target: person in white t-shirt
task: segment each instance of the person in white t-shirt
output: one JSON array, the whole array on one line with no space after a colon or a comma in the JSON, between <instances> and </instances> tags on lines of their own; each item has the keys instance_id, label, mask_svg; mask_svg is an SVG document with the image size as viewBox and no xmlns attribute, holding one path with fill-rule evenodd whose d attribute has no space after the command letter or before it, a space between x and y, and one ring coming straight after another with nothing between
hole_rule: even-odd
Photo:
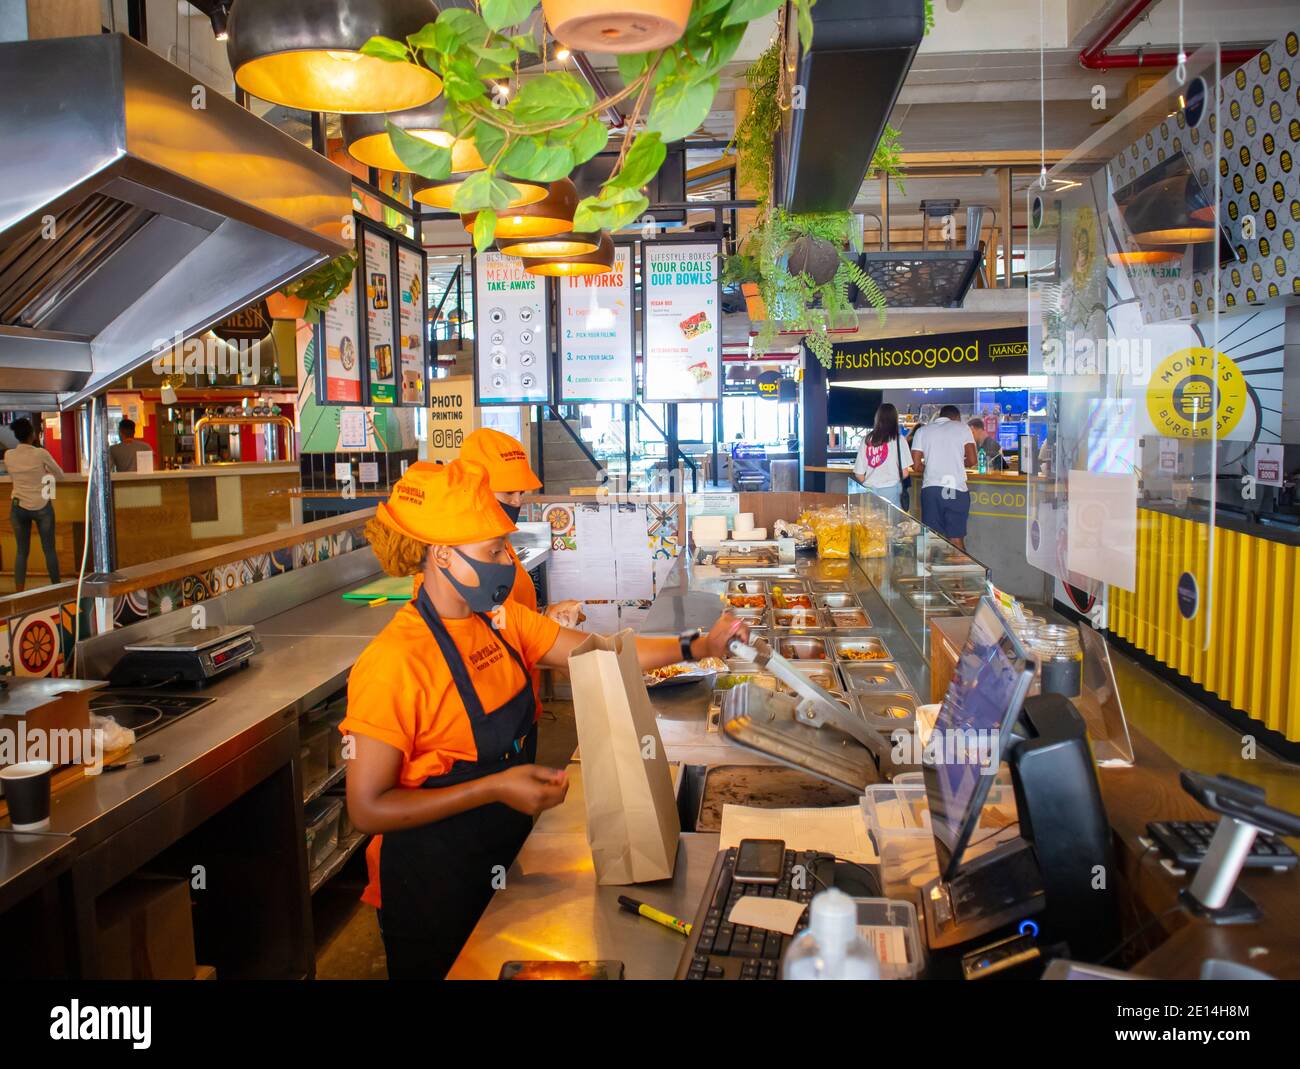
<instances>
[{"instance_id":1,"label":"person in white t-shirt","mask_svg":"<svg viewBox=\"0 0 1300 1069\"><path fill-rule=\"evenodd\" d=\"M975 467L977 461L975 440L970 428L962 421L960 411L954 404L943 407L935 421L918 429L913 437L912 450L914 467L923 474L921 495L922 521L964 551L970 507L970 496L967 488L966 469Z\"/></svg>"},{"instance_id":2,"label":"person in white t-shirt","mask_svg":"<svg viewBox=\"0 0 1300 1069\"><path fill-rule=\"evenodd\" d=\"M900 507L902 481L912 468L912 454L907 441L899 435L897 407L889 403L882 403L876 410L873 428L863 440L854 463L853 477L868 491L886 499L896 507Z\"/></svg>"},{"instance_id":3,"label":"person in white t-shirt","mask_svg":"<svg viewBox=\"0 0 1300 1069\"><path fill-rule=\"evenodd\" d=\"M18 442L17 446L6 451L4 455L5 465L12 481L11 521L16 547L14 563L15 591L22 591L25 587L32 526L37 528L51 583L59 584L60 577L55 538L55 516L52 498L52 481L62 478L63 471L47 450L35 444L35 428L28 418L14 420L11 428Z\"/></svg>"}]
</instances>

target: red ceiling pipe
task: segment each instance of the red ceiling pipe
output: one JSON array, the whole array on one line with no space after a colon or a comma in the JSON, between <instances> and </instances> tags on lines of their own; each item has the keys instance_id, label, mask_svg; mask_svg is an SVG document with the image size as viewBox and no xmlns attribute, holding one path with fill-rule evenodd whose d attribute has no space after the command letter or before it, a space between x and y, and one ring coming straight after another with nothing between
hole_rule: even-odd
<instances>
[{"instance_id":1,"label":"red ceiling pipe","mask_svg":"<svg viewBox=\"0 0 1300 1069\"><path fill-rule=\"evenodd\" d=\"M1138 51L1107 55L1105 49L1119 37L1151 6L1152 0L1133 0L1105 26L1094 41L1079 53L1079 62L1084 68L1095 70L1146 67L1175 67L1178 63L1178 54L1174 52L1148 52ZM1221 61L1224 65L1238 65L1258 55L1259 49L1247 48L1222 50Z\"/></svg>"}]
</instances>

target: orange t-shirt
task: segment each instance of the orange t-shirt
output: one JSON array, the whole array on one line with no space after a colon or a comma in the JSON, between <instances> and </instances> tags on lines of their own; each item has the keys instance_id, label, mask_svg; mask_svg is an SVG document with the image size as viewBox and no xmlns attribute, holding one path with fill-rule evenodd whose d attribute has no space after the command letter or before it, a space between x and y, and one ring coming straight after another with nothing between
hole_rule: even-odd
<instances>
[{"instance_id":1,"label":"orange t-shirt","mask_svg":"<svg viewBox=\"0 0 1300 1069\"><path fill-rule=\"evenodd\" d=\"M457 759L475 761L478 756L468 715L443 655L413 602L403 607L360 655L349 676L347 714L340 726L341 733L365 735L399 749L403 756L399 777L401 787L419 788L428 777L446 773ZM486 713L490 716L529 682L490 626L475 615L460 619L444 619L444 623L463 660ZM557 623L508 599L500 637L511 645L530 668L551 649L561 629ZM378 858L380 836L367 849L371 883L362 899L379 907Z\"/></svg>"}]
</instances>

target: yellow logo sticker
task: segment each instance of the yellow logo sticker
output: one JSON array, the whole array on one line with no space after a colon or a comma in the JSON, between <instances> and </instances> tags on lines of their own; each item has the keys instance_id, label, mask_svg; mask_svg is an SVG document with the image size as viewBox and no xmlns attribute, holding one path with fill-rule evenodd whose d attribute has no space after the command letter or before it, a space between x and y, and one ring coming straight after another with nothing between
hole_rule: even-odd
<instances>
[{"instance_id":1,"label":"yellow logo sticker","mask_svg":"<svg viewBox=\"0 0 1300 1069\"><path fill-rule=\"evenodd\" d=\"M1244 377L1234 361L1222 353L1217 354L1210 348L1187 348L1175 352L1163 360L1155 370L1146 392L1147 410L1158 432L1166 437L1200 440L1223 439L1235 429L1248 407L1249 397Z\"/></svg>"}]
</instances>

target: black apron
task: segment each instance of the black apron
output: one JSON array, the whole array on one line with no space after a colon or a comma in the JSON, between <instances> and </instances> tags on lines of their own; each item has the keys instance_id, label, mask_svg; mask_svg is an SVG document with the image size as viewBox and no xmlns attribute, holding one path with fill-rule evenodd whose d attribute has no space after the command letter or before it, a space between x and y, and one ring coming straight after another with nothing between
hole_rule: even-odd
<instances>
[{"instance_id":1,"label":"black apron","mask_svg":"<svg viewBox=\"0 0 1300 1069\"><path fill-rule=\"evenodd\" d=\"M447 973L530 831L533 818L502 803L491 803L418 828L384 834L380 852L381 922L390 979L440 979ZM459 784L535 760L537 740L535 698L530 674L520 655L491 624L487 614L477 614L523 672L523 686L497 710L486 711L472 683L469 669L423 588L414 603L438 645L468 715L478 755L475 761L456 760L446 773L426 779L422 788L438 788Z\"/></svg>"}]
</instances>

